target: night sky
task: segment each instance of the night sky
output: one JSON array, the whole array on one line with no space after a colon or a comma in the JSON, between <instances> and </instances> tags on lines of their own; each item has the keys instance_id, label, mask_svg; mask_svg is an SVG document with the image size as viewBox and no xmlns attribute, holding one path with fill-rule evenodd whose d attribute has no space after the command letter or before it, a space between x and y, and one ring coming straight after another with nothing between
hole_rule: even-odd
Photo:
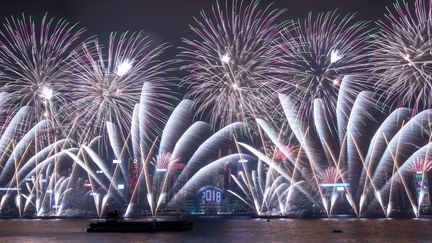
<instances>
[{"instance_id":1,"label":"night sky","mask_svg":"<svg viewBox=\"0 0 432 243\"><path fill-rule=\"evenodd\" d=\"M167 54L167 58L174 58L178 51L175 47L180 46L182 37L190 37L192 33L187 25L194 23L193 17L198 16L201 9L210 9L215 0L157 0L153 1L145 0L39 0L12 0L0 7L0 15L2 19L11 15L18 16L24 13L39 19L47 12L50 17L64 18L73 23L78 22L87 29L87 36L98 35L105 44L111 31L123 32L128 30L133 31L143 30L150 33L157 40L170 43L173 47ZM341 13L356 12L359 19L369 20L384 19L385 6L391 6L396 0L276 0L272 1L261 1L262 7L273 1L275 8L283 8L287 10L284 16L284 20L292 18L304 18L311 11L315 12L339 9Z\"/></svg>"}]
</instances>

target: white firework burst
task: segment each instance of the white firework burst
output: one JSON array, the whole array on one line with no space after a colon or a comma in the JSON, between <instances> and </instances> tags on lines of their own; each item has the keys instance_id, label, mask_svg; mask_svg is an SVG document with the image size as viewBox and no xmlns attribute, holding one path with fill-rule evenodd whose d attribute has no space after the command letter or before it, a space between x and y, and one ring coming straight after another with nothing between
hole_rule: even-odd
<instances>
[{"instance_id":1,"label":"white firework burst","mask_svg":"<svg viewBox=\"0 0 432 243\"><path fill-rule=\"evenodd\" d=\"M125 33L118 35L114 33L110 35L108 46L104 49L97 38L83 46L76 54L74 60L74 68L71 75L72 81L68 84L70 104L64 108L64 113L73 129L78 129L82 139L91 138L95 135L100 135L104 129L106 122L114 122L119 125L121 131L126 127L130 127L132 114L135 104L139 103L140 99L146 99L149 106L144 108L150 110L153 116L147 118L146 123L153 128L153 132L157 131L157 121L165 119L164 111L170 107L169 99L173 97L170 88L171 80L167 75L171 65L171 61L159 61L159 57L166 49L167 45L153 45L149 39L142 32L132 33Z\"/></svg>"},{"instance_id":2,"label":"white firework burst","mask_svg":"<svg viewBox=\"0 0 432 243\"><path fill-rule=\"evenodd\" d=\"M229 4L227 0L224 6L217 2L208 16L205 11L201 11L201 16L191 28L196 35L196 39L184 39L185 44L180 55L184 64L181 69L188 71L183 81L189 88L186 96L194 99L198 112L209 115L213 125L219 124L223 126L236 121L246 121L251 117L259 117L264 114L272 112L277 101L275 94L278 85L268 77L270 71L269 64L274 61L275 52L270 46L275 40L284 23L276 23L283 10L271 10L271 5L261 10L257 0L247 3L240 1L234 1Z\"/></svg>"}]
</instances>

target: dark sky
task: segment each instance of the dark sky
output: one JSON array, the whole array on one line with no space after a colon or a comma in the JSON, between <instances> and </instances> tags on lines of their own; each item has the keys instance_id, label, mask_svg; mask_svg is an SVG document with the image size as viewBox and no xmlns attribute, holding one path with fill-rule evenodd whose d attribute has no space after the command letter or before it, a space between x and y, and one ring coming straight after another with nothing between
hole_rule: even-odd
<instances>
[{"instance_id":1,"label":"dark sky","mask_svg":"<svg viewBox=\"0 0 432 243\"><path fill-rule=\"evenodd\" d=\"M105 41L111 31L142 30L153 33L163 41L168 42L174 46L178 46L181 42L181 38L192 35L187 25L194 23L193 16L198 16L201 9L209 9L216 0L156 0L152 1L146 0L10 0L7 4L3 3L0 9L0 16L3 18L11 15L16 16L22 13L29 14L37 18L48 12L49 16L66 18L70 22L80 22L82 27L86 27L88 35L98 35ZM386 6L391 6L395 0L283 0L265 1L261 0L261 4L265 5L273 1L275 7L288 9L283 18L303 18L311 11L315 12L332 10L338 8L342 13L357 12L359 19L373 19L383 18ZM176 50L172 48L169 55L175 55Z\"/></svg>"}]
</instances>

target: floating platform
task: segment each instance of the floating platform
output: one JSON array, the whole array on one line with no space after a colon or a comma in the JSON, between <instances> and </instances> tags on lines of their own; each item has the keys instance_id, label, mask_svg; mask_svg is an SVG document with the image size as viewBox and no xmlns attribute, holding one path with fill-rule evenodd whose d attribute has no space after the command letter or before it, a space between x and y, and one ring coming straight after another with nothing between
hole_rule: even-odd
<instances>
[{"instance_id":1,"label":"floating platform","mask_svg":"<svg viewBox=\"0 0 432 243\"><path fill-rule=\"evenodd\" d=\"M193 221L187 220L160 220L155 219L151 220L110 220L93 222L89 224L89 228L87 230L88 233L109 232L146 232L171 231L183 231L192 229L193 225Z\"/></svg>"}]
</instances>

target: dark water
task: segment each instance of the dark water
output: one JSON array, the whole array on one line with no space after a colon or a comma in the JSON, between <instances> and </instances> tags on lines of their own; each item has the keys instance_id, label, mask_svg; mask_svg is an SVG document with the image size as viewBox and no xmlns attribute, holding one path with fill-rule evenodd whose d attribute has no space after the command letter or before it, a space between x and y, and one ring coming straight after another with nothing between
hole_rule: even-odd
<instances>
[{"instance_id":1,"label":"dark water","mask_svg":"<svg viewBox=\"0 0 432 243\"><path fill-rule=\"evenodd\" d=\"M86 228L90 220L83 219L39 220L20 219L8 220L0 220L0 242L94 242L98 243L109 242L189 242L197 243L202 242L308 242L432 242L432 219L326 219L301 220L287 219L273 219L269 222L262 219L239 218L215 219L204 218L196 222L194 227L191 231L181 232L139 233L132 234L116 233L86 233ZM332 233L334 229L342 230L342 233Z\"/></svg>"}]
</instances>

